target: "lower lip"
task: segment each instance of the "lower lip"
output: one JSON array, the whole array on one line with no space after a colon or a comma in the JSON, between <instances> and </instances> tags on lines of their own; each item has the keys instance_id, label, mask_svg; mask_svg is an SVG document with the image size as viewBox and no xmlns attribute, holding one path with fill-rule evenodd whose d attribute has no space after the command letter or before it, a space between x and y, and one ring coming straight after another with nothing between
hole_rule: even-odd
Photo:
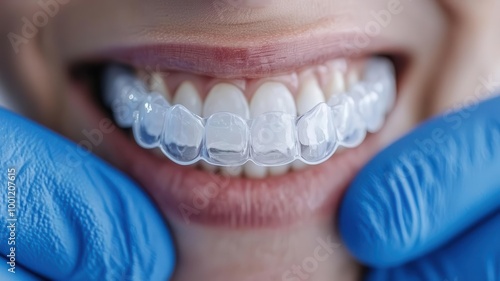
<instances>
[{"instance_id":1,"label":"lower lip","mask_svg":"<svg viewBox=\"0 0 500 281\"><path fill-rule=\"evenodd\" d=\"M196 223L206 225L236 228L254 228L281 227L297 223L318 216L332 216L338 206L341 196L357 172L381 146L380 133L371 135L357 148L340 151L335 154L327 161L319 165L309 167L304 170L262 179L233 178L175 164L166 158L154 154L138 146L124 131L118 129L105 136L102 146L104 157L116 167L132 177L149 193L168 218L180 219L186 223ZM89 124L97 124L107 116L96 105L86 90L76 85L77 90L72 91L73 102L82 108Z\"/></svg>"},{"instance_id":2,"label":"lower lip","mask_svg":"<svg viewBox=\"0 0 500 281\"><path fill-rule=\"evenodd\" d=\"M159 205L168 216L175 216L186 223L196 223L235 228L246 228L281 227L303 221L315 216L325 215L330 216L334 213L342 195L351 180L370 154L363 152L369 147L367 139L367 144L354 150L342 151L323 164L283 175L261 179L253 179L229 177L175 164L170 161L148 153L140 156L144 161L138 161L130 162L128 169L154 196ZM136 151L129 156L137 160L140 155Z\"/></svg>"}]
</instances>

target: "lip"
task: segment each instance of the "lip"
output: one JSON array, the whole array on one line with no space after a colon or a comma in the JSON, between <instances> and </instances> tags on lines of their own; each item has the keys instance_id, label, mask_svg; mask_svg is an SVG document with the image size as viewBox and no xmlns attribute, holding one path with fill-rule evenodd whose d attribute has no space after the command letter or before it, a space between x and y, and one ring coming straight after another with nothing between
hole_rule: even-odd
<instances>
[{"instance_id":1,"label":"lip","mask_svg":"<svg viewBox=\"0 0 500 281\"><path fill-rule=\"evenodd\" d=\"M115 166L134 178L153 198L169 220L180 220L186 223L193 223L234 228L280 227L296 223L315 216L331 216L335 211L343 193L357 172L382 146L379 136L382 132L368 135L364 142L356 148L338 152L322 164L282 175L263 179L231 178L188 167L176 165L165 157L160 157L140 147L121 129L109 136L106 157ZM209 44L157 44L141 46L114 47L86 56L79 61L96 62L118 61L140 68L156 71L169 70L181 71L218 77L258 77L288 72L336 58L341 57L364 56L368 54L393 54L399 47L379 39L371 41L369 46L346 56L346 50L338 46L348 46L354 42L355 34L336 34L325 38L315 37L310 40L283 40L270 44L260 44L254 43L246 47L238 46L217 46ZM92 116L97 121L107 117L104 112L96 106L96 102L83 95L79 104L85 104L87 116Z\"/></svg>"},{"instance_id":2,"label":"lip","mask_svg":"<svg viewBox=\"0 0 500 281\"><path fill-rule=\"evenodd\" d=\"M366 139L364 144L356 149L343 151L333 157L323 164L312 167L302 171L292 172L285 175L260 179L234 178L177 165L168 160L155 157L150 159L151 155L145 155L141 165L137 160L125 163L130 163L125 169L137 176L141 183L155 193L161 207L171 219L180 219L185 223L197 223L234 228L282 227L317 216L332 216L342 196L348 185L362 165L367 161L374 151L376 138ZM138 155L134 153L128 156L136 160Z\"/></svg>"},{"instance_id":3,"label":"lip","mask_svg":"<svg viewBox=\"0 0 500 281\"><path fill-rule=\"evenodd\" d=\"M252 40L242 40L235 44L231 42L221 46L221 42L225 42L222 37L219 43L212 40L197 42L187 39L185 43L163 42L159 43L154 41L145 45L134 46L129 43L118 45L112 45L91 54L80 55L72 64L77 64L82 61L89 62L104 62L109 60L131 65L139 69L144 69L154 71L177 71L225 79L258 78L286 74L313 65L338 58L349 58L360 57L366 54L380 54L403 55L404 45L379 37L371 37L367 45L361 45L359 33L353 32L330 33L332 32L320 33L316 31L315 36L309 36L297 35L292 38L287 37L275 39L264 37Z\"/></svg>"}]
</instances>

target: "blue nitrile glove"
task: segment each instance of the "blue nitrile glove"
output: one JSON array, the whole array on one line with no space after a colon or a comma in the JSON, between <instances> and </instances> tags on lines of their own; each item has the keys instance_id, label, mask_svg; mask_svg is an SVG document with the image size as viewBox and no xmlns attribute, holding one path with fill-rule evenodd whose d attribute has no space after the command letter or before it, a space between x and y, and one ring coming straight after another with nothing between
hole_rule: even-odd
<instances>
[{"instance_id":1,"label":"blue nitrile glove","mask_svg":"<svg viewBox=\"0 0 500 281\"><path fill-rule=\"evenodd\" d=\"M54 280L167 280L173 271L175 255L171 238L164 221L151 201L139 187L126 176L90 154L84 155L76 145L37 125L5 110L0 109L0 253L0 280L39 280L43 278ZM15 274L9 271L10 255L15 257ZM8 194L10 182L15 183L15 193ZM9 168L12 173L9 180ZM18 221L9 221L12 217ZM13 176L15 168L15 181Z\"/></svg>"},{"instance_id":2,"label":"blue nitrile glove","mask_svg":"<svg viewBox=\"0 0 500 281\"><path fill-rule=\"evenodd\" d=\"M367 274L367 280L437 280L441 281L500 280L500 96L474 106L430 120L380 153L361 171L347 191L340 210L340 231L346 246L357 259L374 268Z\"/></svg>"}]
</instances>

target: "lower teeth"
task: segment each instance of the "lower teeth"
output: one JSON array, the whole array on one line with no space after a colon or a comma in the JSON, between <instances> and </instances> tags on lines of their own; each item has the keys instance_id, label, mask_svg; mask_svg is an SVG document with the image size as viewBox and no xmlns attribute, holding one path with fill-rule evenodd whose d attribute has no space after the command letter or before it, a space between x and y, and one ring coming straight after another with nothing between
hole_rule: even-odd
<instances>
[{"instance_id":1,"label":"lower teeth","mask_svg":"<svg viewBox=\"0 0 500 281\"><path fill-rule=\"evenodd\" d=\"M282 166L298 160L311 165L324 162L341 146L350 148L358 146L364 139L367 133L379 131L384 122L385 116L393 105L395 97L395 84L392 63L382 58L374 58L368 64L363 81L356 83L348 92L332 96L327 103L322 102L299 117L282 112L267 112L248 120L229 112L217 112L206 118L201 118L180 104L172 105L159 93L148 93L145 85L126 69L113 65L106 69L105 102L112 108L117 124L124 128L132 128L136 142L141 146L149 149L159 147L168 158L180 165L189 165L201 160L216 166L240 166L250 161L260 166Z\"/></svg>"}]
</instances>

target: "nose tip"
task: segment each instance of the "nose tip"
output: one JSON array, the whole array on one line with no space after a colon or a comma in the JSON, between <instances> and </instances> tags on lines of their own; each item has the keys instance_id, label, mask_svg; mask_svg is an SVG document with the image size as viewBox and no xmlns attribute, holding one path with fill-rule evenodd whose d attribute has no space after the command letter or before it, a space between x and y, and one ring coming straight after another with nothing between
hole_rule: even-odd
<instances>
[{"instance_id":1,"label":"nose tip","mask_svg":"<svg viewBox=\"0 0 500 281\"><path fill-rule=\"evenodd\" d=\"M272 4L274 0L222 0L225 2L233 6L240 8L263 8L271 5Z\"/></svg>"}]
</instances>

